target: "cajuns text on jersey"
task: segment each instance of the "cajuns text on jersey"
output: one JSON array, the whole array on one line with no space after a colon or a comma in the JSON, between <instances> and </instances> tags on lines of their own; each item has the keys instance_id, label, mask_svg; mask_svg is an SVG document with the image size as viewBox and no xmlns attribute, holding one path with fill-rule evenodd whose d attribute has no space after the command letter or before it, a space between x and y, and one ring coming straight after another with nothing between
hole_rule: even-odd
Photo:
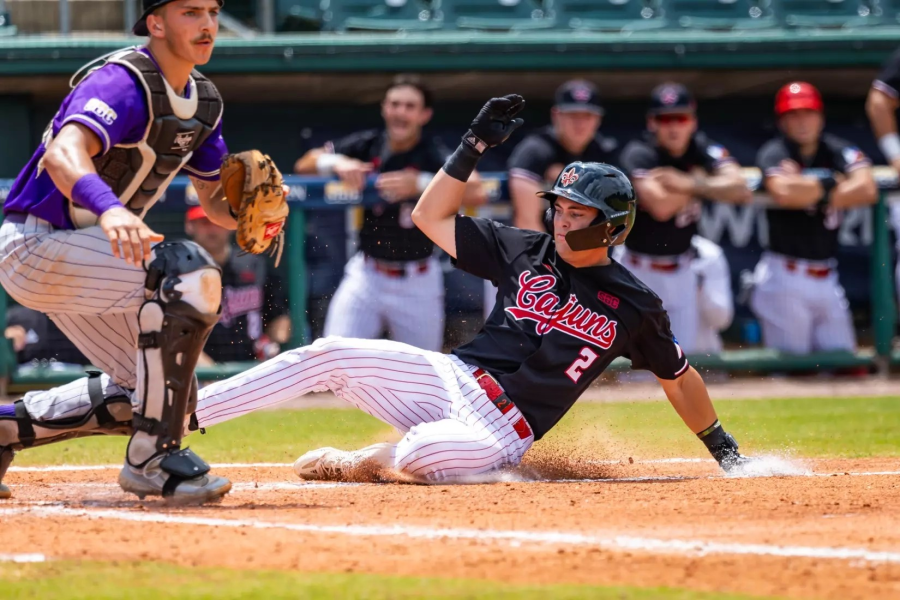
<instances>
[{"instance_id":1,"label":"cajuns text on jersey","mask_svg":"<svg viewBox=\"0 0 900 600\"><path fill-rule=\"evenodd\" d=\"M689 368L687 360L671 333L668 317L658 297L615 260L605 266L575 268L558 257L551 235L509 227L486 219L458 216L456 222L457 267L497 285L497 303L476 338L453 351L464 362L482 368L495 377L527 420L538 440L559 421L596 377L618 356L630 357L634 369L646 369L663 379L675 379Z\"/></svg>"}]
</instances>

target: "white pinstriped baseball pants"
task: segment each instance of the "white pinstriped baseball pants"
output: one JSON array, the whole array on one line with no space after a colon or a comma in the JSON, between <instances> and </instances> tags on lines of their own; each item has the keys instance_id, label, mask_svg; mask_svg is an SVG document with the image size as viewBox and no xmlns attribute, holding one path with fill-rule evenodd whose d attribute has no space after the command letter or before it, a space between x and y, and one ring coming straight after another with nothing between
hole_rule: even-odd
<instances>
[{"instance_id":1,"label":"white pinstriped baseball pants","mask_svg":"<svg viewBox=\"0 0 900 600\"><path fill-rule=\"evenodd\" d=\"M47 222L29 215L23 224L5 220L0 230L0 283L19 304L47 314L82 352L105 373L102 382L106 396L131 395L136 383L138 364L137 357L138 311L144 301L145 271L112 256L109 240L98 226L77 230L56 230ZM48 391L31 392L23 399L29 414L38 421L81 416L91 408L85 378Z\"/></svg>"},{"instance_id":2,"label":"white pinstriped baseball pants","mask_svg":"<svg viewBox=\"0 0 900 600\"><path fill-rule=\"evenodd\" d=\"M366 259L362 252L358 252L346 264L344 277L329 306L324 329L325 336L372 339L380 335L386 327L392 339L428 350L440 351L442 347L444 328L444 281L439 261L434 257L428 258L428 269L423 273L416 273L409 267L406 278L393 277L377 271Z\"/></svg>"},{"instance_id":3,"label":"white pinstriped baseball pants","mask_svg":"<svg viewBox=\"0 0 900 600\"><path fill-rule=\"evenodd\" d=\"M417 478L433 482L448 482L518 464L533 442L533 435L520 436L513 425L523 417L516 407L502 414L488 398L473 376L474 368L453 356L425 350L394 341L325 337L308 346L288 351L237 376L210 385L200 390L196 416L202 428L314 392L329 391L405 434L393 451L393 468Z\"/></svg>"}]
</instances>

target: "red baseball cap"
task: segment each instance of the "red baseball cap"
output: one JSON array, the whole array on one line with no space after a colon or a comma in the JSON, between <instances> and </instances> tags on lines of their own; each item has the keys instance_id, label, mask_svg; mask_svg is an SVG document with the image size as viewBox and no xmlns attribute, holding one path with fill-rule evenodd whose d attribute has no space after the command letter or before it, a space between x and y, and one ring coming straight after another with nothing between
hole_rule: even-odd
<instances>
[{"instance_id":1,"label":"red baseball cap","mask_svg":"<svg viewBox=\"0 0 900 600\"><path fill-rule=\"evenodd\" d=\"M200 219L208 218L202 206L198 205L189 208L186 213L186 221L192 221Z\"/></svg>"},{"instance_id":2,"label":"red baseball cap","mask_svg":"<svg viewBox=\"0 0 900 600\"><path fill-rule=\"evenodd\" d=\"M823 112L824 106L820 93L816 87L811 84L804 82L793 82L786 85L779 90L776 96L775 105L775 112L778 117L789 111L805 109Z\"/></svg>"}]
</instances>

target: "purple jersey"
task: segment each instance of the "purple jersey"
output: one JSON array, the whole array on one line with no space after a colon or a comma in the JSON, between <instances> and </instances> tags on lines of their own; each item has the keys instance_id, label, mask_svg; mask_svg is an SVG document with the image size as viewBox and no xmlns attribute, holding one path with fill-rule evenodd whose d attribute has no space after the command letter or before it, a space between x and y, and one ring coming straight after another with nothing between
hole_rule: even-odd
<instances>
[{"instance_id":1,"label":"purple jersey","mask_svg":"<svg viewBox=\"0 0 900 600\"><path fill-rule=\"evenodd\" d=\"M52 123L52 136L56 136L64 125L75 122L87 127L97 135L102 144L102 155L115 145L141 142L150 121L146 95L143 86L125 67L115 64L106 64L88 75L64 100ZM66 199L40 164L46 149L43 141L14 182L4 206L4 214L15 212L32 214L51 223L56 227L66 229L74 228L70 218ZM220 163L228 151L221 134L221 120L208 139L196 149L184 169L190 176L206 180L218 180ZM188 86L185 96L195 92ZM140 50L149 56L149 52L144 48Z\"/></svg>"}]
</instances>

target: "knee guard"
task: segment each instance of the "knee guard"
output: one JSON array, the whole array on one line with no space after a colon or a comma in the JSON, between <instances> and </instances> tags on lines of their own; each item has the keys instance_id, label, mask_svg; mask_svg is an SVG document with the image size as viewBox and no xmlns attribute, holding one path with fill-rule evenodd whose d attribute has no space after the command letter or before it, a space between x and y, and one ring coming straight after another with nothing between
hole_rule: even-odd
<instances>
[{"instance_id":1,"label":"knee guard","mask_svg":"<svg viewBox=\"0 0 900 600\"><path fill-rule=\"evenodd\" d=\"M185 431L185 422L196 403L197 386L194 371L209 334L217 321L221 306L221 271L207 252L193 242L160 243L155 248L155 259L150 263L145 287L149 299L140 308L138 346L140 351L135 412L133 422L135 431L147 433L153 441L153 448L129 449L129 458L133 464L141 462L156 454L178 449Z\"/></svg>"},{"instance_id":2,"label":"knee guard","mask_svg":"<svg viewBox=\"0 0 900 600\"><path fill-rule=\"evenodd\" d=\"M98 435L131 435L132 431L131 423L132 413L131 398L126 395L104 397L99 371L90 371L87 386L91 407L87 413L80 417L55 419L48 421L35 420L29 415L22 400L18 400L14 405L15 415L11 417L0 417L0 481L12 459L14 451L70 439Z\"/></svg>"}]
</instances>

